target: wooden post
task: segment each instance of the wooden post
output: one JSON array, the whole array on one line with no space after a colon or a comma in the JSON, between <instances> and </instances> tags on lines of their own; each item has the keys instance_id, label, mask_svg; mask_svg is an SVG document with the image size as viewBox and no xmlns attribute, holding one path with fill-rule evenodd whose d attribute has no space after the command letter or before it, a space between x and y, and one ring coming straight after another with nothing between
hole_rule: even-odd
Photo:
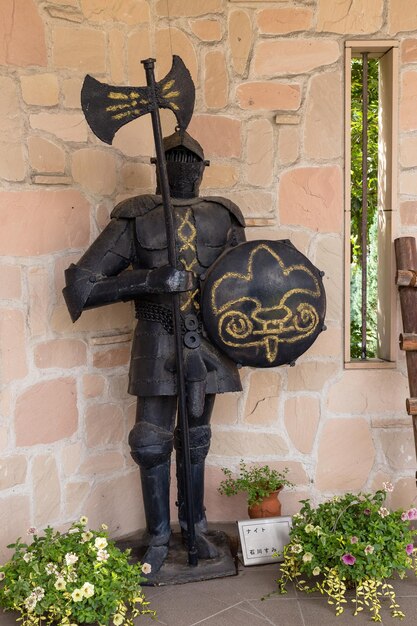
<instances>
[{"instance_id":1,"label":"wooden post","mask_svg":"<svg viewBox=\"0 0 417 626\"><path fill-rule=\"evenodd\" d=\"M398 285L400 300L404 332L400 341L403 345L405 341L406 358L410 395L411 396L407 401L407 411L412 417L416 455L417 453L417 349L410 346L417 332L417 290L413 285L412 278L407 284L410 286L404 286ZM395 251L398 276L404 271L408 271L410 276L416 275L417 269L417 251L415 237L403 237L395 239Z\"/></svg>"}]
</instances>

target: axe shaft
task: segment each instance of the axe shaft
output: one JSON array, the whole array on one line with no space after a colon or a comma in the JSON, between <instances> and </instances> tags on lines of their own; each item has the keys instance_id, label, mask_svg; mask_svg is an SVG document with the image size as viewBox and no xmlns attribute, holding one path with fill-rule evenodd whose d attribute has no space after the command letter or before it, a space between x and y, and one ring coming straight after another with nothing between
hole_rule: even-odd
<instances>
[{"instance_id":1,"label":"axe shaft","mask_svg":"<svg viewBox=\"0 0 417 626\"><path fill-rule=\"evenodd\" d=\"M188 418L187 413L183 345L181 329L180 302L180 293L173 293L172 298L173 319L177 376L178 420L180 434L183 460L185 508L187 517L188 551L188 559L189 565L196 566L198 562L197 551L195 543L195 533L192 488ZM151 111L151 116L157 160L159 181L163 203L165 224L167 238L169 263L180 270L177 256L175 238L174 216L170 193L163 142L157 97L155 90L156 84L154 73L155 58L142 61L145 69L147 83L154 106Z\"/></svg>"}]
</instances>

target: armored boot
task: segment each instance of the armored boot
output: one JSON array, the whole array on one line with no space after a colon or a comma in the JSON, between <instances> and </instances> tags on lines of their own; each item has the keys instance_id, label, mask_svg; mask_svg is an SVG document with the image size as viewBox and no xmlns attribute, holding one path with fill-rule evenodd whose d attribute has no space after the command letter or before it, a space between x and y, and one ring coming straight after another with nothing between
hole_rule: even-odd
<instances>
[{"instance_id":1,"label":"armored boot","mask_svg":"<svg viewBox=\"0 0 417 626\"><path fill-rule=\"evenodd\" d=\"M140 467L142 490L149 541L147 550L142 560L151 566L151 576L155 575L158 571L168 555L168 549L171 532L170 523L170 502L169 498L170 484L170 455L173 448L173 437L172 433L147 422L136 423L129 435L129 441L132 457Z\"/></svg>"},{"instance_id":2,"label":"armored boot","mask_svg":"<svg viewBox=\"0 0 417 626\"><path fill-rule=\"evenodd\" d=\"M219 554L218 550L207 535L208 528L204 504L204 477L205 459L208 452L211 434L210 426L199 426L190 429L189 433L191 465L191 478L192 490L191 497L194 515L195 535L197 552L199 559L209 559L216 558ZM184 543L187 544L187 513L185 509L183 467L183 461L178 433L177 432L175 440L177 452L176 458L177 462L178 506L179 521Z\"/></svg>"}]
</instances>

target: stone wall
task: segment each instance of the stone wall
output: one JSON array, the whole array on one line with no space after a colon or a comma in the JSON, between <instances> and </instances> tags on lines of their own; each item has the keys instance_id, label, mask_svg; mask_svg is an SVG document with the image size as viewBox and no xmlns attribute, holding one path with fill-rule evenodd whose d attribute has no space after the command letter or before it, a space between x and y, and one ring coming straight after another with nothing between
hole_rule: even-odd
<instances>
[{"instance_id":1,"label":"stone wall","mask_svg":"<svg viewBox=\"0 0 417 626\"><path fill-rule=\"evenodd\" d=\"M286 512L295 512L299 498L310 496L317 499L349 489L373 489L389 478L395 485L392 504L408 506L416 497L414 474L416 463L410 419L405 414L407 379L401 353L395 370L344 371L342 350L343 244L343 84L344 40L352 37L400 40L400 234L417 234L417 0L384 0L283 0L278 1L198 0L38 0L2 0L0 10L0 210L1 386L0 449L0 546L25 533L26 526L63 525L84 513L94 525L106 521L117 536L145 525L137 469L130 459L126 438L134 420L134 399L125 393L133 315L129 303L86 312L73 326L61 296L64 269L81 254L107 222L111 208L123 197L153 191L156 177L148 159L153 152L149 115L121 128L112 146L103 145L89 131L80 108L80 89L85 73L115 84L145 85L141 59L156 56L159 78L169 70L172 53L181 54L197 85L196 108L190 131L200 141L212 163L205 176L203 193L227 196L239 204L248 220L248 238L288 238L324 272L328 299L327 330L293 368L242 371L244 392L218 397L213 423L213 440L207 467L207 507L210 520L234 520L245 516L245 498L224 499L216 491L223 465L236 467L241 457L288 468L297 488L282 495ZM175 122L171 113L163 112L164 132L172 132Z\"/></svg>"}]
</instances>

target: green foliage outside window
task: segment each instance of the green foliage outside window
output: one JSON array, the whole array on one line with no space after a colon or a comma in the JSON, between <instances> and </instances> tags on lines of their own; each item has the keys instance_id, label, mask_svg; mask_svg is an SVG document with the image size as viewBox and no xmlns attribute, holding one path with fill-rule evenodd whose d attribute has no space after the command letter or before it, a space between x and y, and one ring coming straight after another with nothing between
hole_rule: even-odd
<instances>
[{"instance_id":1,"label":"green foliage outside window","mask_svg":"<svg viewBox=\"0 0 417 626\"><path fill-rule=\"evenodd\" d=\"M352 87L351 92L351 281L351 358L361 358L361 336L362 314L361 308L362 288L361 284L362 268L362 252L361 248L362 220L362 59L353 59L351 70ZM370 59L368 63L368 144L367 174L368 202L367 235L367 267L368 271L367 286L367 358L376 358L377 346L377 252L378 214L377 207L378 185L378 60Z\"/></svg>"}]
</instances>

